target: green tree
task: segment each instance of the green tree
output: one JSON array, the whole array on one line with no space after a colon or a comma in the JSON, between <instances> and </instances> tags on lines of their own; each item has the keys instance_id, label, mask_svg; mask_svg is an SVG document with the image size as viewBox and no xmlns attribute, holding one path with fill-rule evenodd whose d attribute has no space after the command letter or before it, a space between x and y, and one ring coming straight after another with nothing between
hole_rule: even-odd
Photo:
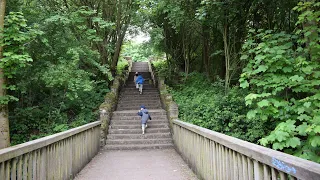
<instances>
[{"instance_id":1,"label":"green tree","mask_svg":"<svg viewBox=\"0 0 320 180\"><path fill-rule=\"evenodd\" d=\"M7 147L10 145L9 126L8 114L7 105L2 103L0 105L0 149ZM6 4L6 0L1 0L0 3L0 33L2 34L3 32L4 24L4 20ZM0 67L0 97L2 98L6 96L5 83L5 79L3 71L3 68ZM3 56L3 46L0 46L0 59L2 62ZM2 35L1 36L1 41L3 41Z\"/></svg>"}]
</instances>

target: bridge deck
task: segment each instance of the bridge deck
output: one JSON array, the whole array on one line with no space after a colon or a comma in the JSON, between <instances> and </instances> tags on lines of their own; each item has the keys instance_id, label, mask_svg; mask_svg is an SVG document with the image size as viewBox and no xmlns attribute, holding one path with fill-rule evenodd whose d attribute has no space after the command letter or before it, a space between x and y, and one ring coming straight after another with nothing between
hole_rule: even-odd
<instances>
[{"instance_id":1,"label":"bridge deck","mask_svg":"<svg viewBox=\"0 0 320 180\"><path fill-rule=\"evenodd\" d=\"M195 180L197 179L193 172L189 168L186 163L182 160L181 156L173 149L161 149L153 150L148 150L123 151L103 150L76 176L75 180L109 180L156 180Z\"/></svg>"}]
</instances>

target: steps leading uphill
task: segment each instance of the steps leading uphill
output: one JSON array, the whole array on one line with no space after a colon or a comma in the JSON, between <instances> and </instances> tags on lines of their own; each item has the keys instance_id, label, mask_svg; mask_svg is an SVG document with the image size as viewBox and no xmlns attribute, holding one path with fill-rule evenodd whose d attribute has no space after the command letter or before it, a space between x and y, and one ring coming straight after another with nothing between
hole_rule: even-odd
<instances>
[{"instance_id":1,"label":"steps leading uphill","mask_svg":"<svg viewBox=\"0 0 320 180\"><path fill-rule=\"evenodd\" d=\"M106 149L113 150L127 150L150 149L162 149L173 148L173 141L170 132L169 123L166 115L166 111L162 109L158 89L153 86L151 75L148 69L148 63L140 62L135 62L132 67L132 72L130 72L129 77L124 88L122 88L116 111L113 114L110 124L107 139ZM145 105L153 119L148 121L148 127L147 127L144 135L142 134L140 117L137 113L141 105ZM143 87L143 93L140 95L138 90L135 86L134 79L135 72L140 72L145 80Z\"/></svg>"}]
</instances>

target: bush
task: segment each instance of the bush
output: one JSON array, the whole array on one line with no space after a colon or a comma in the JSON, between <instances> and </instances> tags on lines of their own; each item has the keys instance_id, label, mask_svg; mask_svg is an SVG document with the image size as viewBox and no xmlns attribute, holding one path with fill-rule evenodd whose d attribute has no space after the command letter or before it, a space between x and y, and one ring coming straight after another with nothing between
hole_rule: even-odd
<instances>
[{"instance_id":1,"label":"bush","mask_svg":"<svg viewBox=\"0 0 320 180\"><path fill-rule=\"evenodd\" d=\"M244 98L248 91L234 87L232 88L226 96L224 93L224 86L222 80L211 84L204 75L197 73L190 73L185 83L177 86L170 89L174 99L179 106L179 118L184 121L206 128L248 141L255 143L266 134L267 134L273 129L275 125L266 124L265 122L254 119L247 119L246 115L249 110L245 105L245 101Z\"/></svg>"}]
</instances>

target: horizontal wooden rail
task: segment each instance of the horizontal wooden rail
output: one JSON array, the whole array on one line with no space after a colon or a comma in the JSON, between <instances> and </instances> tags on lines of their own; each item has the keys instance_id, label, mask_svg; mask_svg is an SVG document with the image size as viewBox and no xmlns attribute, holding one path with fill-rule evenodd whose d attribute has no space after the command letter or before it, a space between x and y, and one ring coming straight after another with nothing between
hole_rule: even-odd
<instances>
[{"instance_id":1,"label":"horizontal wooden rail","mask_svg":"<svg viewBox=\"0 0 320 180\"><path fill-rule=\"evenodd\" d=\"M31 179L49 180L54 179L71 179L98 153L100 146L100 129L101 122L97 121L89 124L66 131L28 142L0 150L0 180Z\"/></svg>"},{"instance_id":2,"label":"horizontal wooden rail","mask_svg":"<svg viewBox=\"0 0 320 180\"><path fill-rule=\"evenodd\" d=\"M293 156L267 148L232 137L197 126L177 120L173 120L173 136L175 145L182 156L201 179L211 180L212 179L223 179L263 180L279 180L297 179L310 180L320 180L320 164L316 163Z\"/></svg>"}]
</instances>

